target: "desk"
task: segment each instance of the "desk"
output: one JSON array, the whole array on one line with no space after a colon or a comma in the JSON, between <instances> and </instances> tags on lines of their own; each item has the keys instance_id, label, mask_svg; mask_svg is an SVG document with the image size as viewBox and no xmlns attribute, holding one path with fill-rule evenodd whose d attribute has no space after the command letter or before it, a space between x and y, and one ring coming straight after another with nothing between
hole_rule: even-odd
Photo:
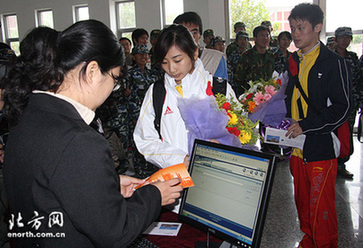
<instances>
[{"instance_id":1,"label":"desk","mask_svg":"<svg viewBox=\"0 0 363 248\"><path fill-rule=\"evenodd\" d=\"M146 238L156 245L162 248L194 248L195 243L198 241L206 241L207 237L206 233L191 226L183 222L182 221L182 226L177 236L165 236L147 235ZM178 222L178 215L172 211L162 210L160 217L157 221L170 222ZM217 241L221 242L222 241L210 235L210 241Z\"/></svg>"}]
</instances>

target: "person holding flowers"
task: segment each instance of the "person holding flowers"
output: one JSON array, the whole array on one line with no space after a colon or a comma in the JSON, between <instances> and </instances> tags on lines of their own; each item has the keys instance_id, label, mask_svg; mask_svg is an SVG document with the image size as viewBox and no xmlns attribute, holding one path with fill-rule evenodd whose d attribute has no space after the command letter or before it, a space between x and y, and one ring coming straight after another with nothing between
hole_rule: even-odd
<instances>
[{"instance_id":1,"label":"person holding flowers","mask_svg":"<svg viewBox=\"0 0 363 248\"><path fill-rule=\"evenodd\" d=\"M213 95L213 77L209 72L205 70L201 61L198 57L198 47L188 29L182 25L172 25L162 31L155 46L155 61L160 64L165 73L163 83L165 90L165 96L162 107L160 123L160 134L156 129L154 124L155 116L155 110L153 106L153 90L156 83L151 85L146 94L141 108L140 115L135 128L134 134L134 138L138 151L144 155L146 160L162 168L183 162L187 167L189 163L188 140L188 131L184 120L180 112L179 105L180 100L199 99L203 99ZM236 96L228 82L225 88L225 94L229 99L232 98L237 102ZM210 123L208 125L212 127L217 123Z\"/></svg>"},{"instance_id":2,"label":"person holding flowers","mask_svg":"<svg viewBox=\"0 0 363 248\"><path fill-rule=\"evenodd\" d=\"M322 29L324 17L323 11L316 4L302 3L293 8L288 19L291 27L293 42L300 49L289 57L289 80L286 91L287 116L295 120L290 126L286 135L290 138L294 138L302 134L307 135L302 150L294 148L290 162L290 170L294 178L294 185L295 201L300 222L300 228L305 234L300 243L300 247L338 247L338 226L335 202L335 185L337 170L337 158L340 152L339 141L333 131L345 122L349 115L351 107L350 78L346 61L341 57L329 50L319 39L319 35Z\"/></svg>"}]
</instances>

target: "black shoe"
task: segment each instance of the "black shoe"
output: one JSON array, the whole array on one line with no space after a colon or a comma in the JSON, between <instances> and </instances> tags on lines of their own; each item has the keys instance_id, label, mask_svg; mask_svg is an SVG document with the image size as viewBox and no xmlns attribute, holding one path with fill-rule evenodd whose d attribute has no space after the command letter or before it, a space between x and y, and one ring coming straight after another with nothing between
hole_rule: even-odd
<instances>
[{"instance_id":1,"label":"black shoe","mask_svg":"<svg viewBox=\"0 0 363 248\"><path fill-rule=\"evenodd\" d=\"M353 176L355 176L344 168L340 169L338 169L337 174L338 177L346 179L353 179Z\"/></svg>"}]
</instances>

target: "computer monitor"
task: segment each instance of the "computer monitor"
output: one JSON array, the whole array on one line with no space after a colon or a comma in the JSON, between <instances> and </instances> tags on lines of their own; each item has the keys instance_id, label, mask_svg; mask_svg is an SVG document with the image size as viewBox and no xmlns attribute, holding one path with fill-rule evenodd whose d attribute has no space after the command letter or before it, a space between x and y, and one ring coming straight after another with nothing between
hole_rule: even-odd
<instances>
[{"instance_id":1,"label":"computer monitor","mask_svg":"<svg viewBox=\"0 0 363 248\"><path fill-rule=\"evenodd\" d=\"M194 144L193 150L190 161L189 170L195 186L185 190L179 212L179 219L200 229L209 233L238 247L242 247L255 248L259 246L262 235L263 227L274 175L275 167L274 156L255 151L238 148L210 142L200 140L196 140Z\"/></svg>"}]
</instances>

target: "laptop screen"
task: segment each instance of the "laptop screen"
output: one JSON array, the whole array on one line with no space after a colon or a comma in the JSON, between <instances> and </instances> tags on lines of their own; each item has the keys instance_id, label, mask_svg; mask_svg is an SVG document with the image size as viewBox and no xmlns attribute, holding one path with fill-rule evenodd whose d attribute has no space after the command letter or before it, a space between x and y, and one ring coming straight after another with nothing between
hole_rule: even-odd
<instances>
[{"instance_id":1,"label":"laptop screen","mask_svg":"<svg viewBox=\"0 0 363 248\"><path fill-rule=\"evenodd\" d=\"M232 244L242 247L258 247L262 234L262 230L272 183L274 168L274 157L260 152L242 149L209 142L196 140L194 145L193 152L191 157L189 170L195 186L185 190L179 213L180 219L194 225L202 230L209 231Z\"/></svg>"}]
</instances>

